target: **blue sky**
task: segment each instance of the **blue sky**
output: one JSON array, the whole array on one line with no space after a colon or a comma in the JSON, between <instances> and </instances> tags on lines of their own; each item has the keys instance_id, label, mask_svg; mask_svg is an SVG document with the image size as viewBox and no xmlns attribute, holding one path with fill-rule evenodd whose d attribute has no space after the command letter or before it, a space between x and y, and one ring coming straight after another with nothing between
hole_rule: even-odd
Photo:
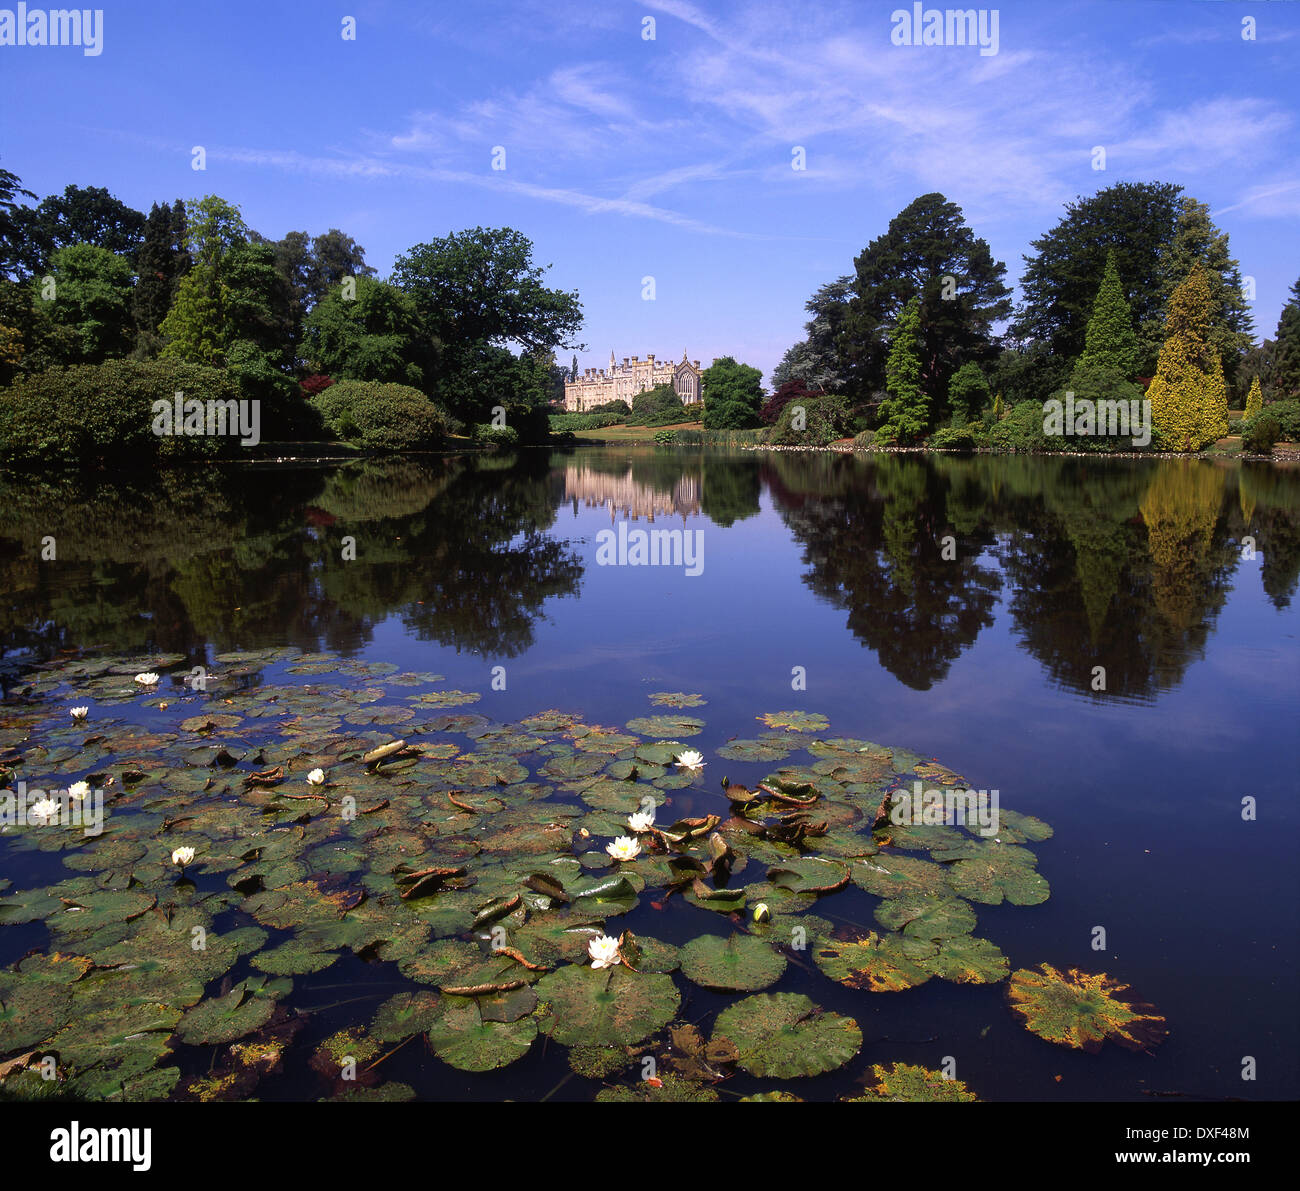
<instances>
[{"instance_id":1,"label":"blue sky","mask_svg":"<svg viewBox=\"0 0 1300 1191\"><path fill-rule=\"evenodd\" d=\"M461 227L511 225L530 237L553 285L579 290L586 314L581 365L602 365L609 355L735 356L769 371L802 330L804 301L819 284L851 271L853 258L913 197L936 189L958 204L1016 283L1031 240L1056 224L1067 200L1119 181L1172 180L1209 205L1246 274L1257 279L1256 336L1272 335L1287 290L1300 274L1300 4L1162 0L999 4L997 54L960 46L893 46L890 36L896 3L689 3L679 0L422 3L377 0L235 3L108 3L101 55L69 47L0 46L0 161L42 197L71 183L105 186L133 206L215 192L239 205L249 223L266 236L339 227L358 238L382 276L409 245ZM192 146L205 146L207 170L191 169ZM1242 39L1242 17L1257 19L1257 40ZM356 17L356 41L340 36L344 15ZM793 147L804 146L807 169L791 169ZM642 300L643 277L655 277L655 301ZM505 170L491 169L494 146L505 147ZM1093 146L1106 148L1106 169L1093 169Z\"/></svg>"}]
</instances>

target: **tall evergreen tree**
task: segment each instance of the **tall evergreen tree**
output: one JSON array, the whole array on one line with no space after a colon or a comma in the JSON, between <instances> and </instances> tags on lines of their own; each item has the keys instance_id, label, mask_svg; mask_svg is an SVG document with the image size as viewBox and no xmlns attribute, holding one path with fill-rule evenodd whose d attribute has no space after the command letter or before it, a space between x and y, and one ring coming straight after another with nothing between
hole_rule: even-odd
<instances>
[{"instance_id":1,"label":"tall evergreen tree","mask_svg":"<svg viewBox=\"0 0 1300 1191\"><path fill-rule=\"evenodd\" d=\"M153 204L146 220L144 239L138 254L137 279L132 301L132 312L136 330L136 356L147 357L156 355L161 346L159 328L172 304L179 284L189 267L189 256L186 244L184 204L178 199L175 204Z\"/></svg>"},{"instance_id":2,"label":"tall evergreen tree","mask_svg":"<svg viewBox=\"0 0 1300 1191\"><path fill-rule=\"evenodd\" d=\"M1255 376L1252 381L1245 404L1244 415L1247 420L1262 410L1262 392L1259 377Z\"/></svg>"},{"instance_id":3,"label":"tall evergreen tree","mask_svg":"<svg viewBox=\"0 0 1300 1191\"><path fill-rule=\"evenodd\" d=\"M930 402L922 384L921 302L914 296L908 301L898 318L890 346L886 368L886 397L880 404L881 424L879 430L883 438L891 438L903 443L913 442L924 434L928 425Z\"/></svg>"},{"instance_id":4,"label":"tall evergreen tree","mask_svg":"<svg viewBox=\"0 0 1300 1191\"><path fill-rule=\"evenodd\" d=\"M1208 205L1188 196L1180 198L1172 238L1160 255L1157 268L1157 288L1161 304L1159 313L1148 320L1142 331L1148 357L1156 355L1163 340L1164 313L1175 289L1197 264L1205 271L1211 294L1211 338L1218 349L1229 386L1233 384L1242 357L1253 345L1253 320L1245 296L1238 262L1230 254L1227 233L1221 231L1211 220Z\"/></svg>"},{"instance_id":5,"label":"tall evergreen tree","mask_svg":"<svg viewBox=\"0 0 1300 1191\"><path fill-rule=\"evenodd\" d=\"M1275 336L1272 378L1272 400L1280 400L1300 397L1300 279L1291 288L1291 299L1282 311Z\"/></svg>"},{"instance_id":6,"label":"tall evergreen tree","mask_svg":"<svg viewBox=\"0 0 1300 1191\"><path fill-rule=\"evenodd\" d=\"M1227 393L1220 354L1212 338L1211 293L1207 273L1197 265L1171 296L1166 324L1167 336L1160 353L1158 367L1147 393L1151 403L1152 423L1166 445L1176 450L1198 450L1228 434Z\"/></svg>"},{"instance_id":7,"label":"tall evergreen tree","mask_svg":"<svg viewBox=\"0 0 1300 1191\"><path fill-rule=\"evenodd\" d=\"M920 382L927 392L946 396L950 377L966 362L990 362L997 354L991 324L1011 313L1011 291L1004 283L1005 265L994 260L988 245L965 224L961 209L938 192L919 197L892 220L885 235L871 242L855 261L853 295L838 344L850 372L850 390L863 398L886 386L886 366L897 323L907 302L917 300Z\"/></svg>"},{"instance_id":8,"label":"tall evergreen tree","mask_svg":"<svg viewBox=\"0 0 1300 1191\"><path fill-rule=\"evenodd\" d=\"M844 326L853 292L853 275L846 275L820 287L805 304L805 310L812 316L805 325L805 339L788 349L773 371L773 386L776 390L792 380L802 381L806 386L831 392L839 391L844 385L843 367L838 355L837 340Z\"/></svg>"},{"instance_id":9,"label":"tall evergreen tree","mask_svg":"<svg viewBox=\"0 0 1300 1191\"><path fill-rule=\"evenodd\" d=\"M1134 329L1131 310L1125 295L1115 261L1115 255L1112 249L1107 255L1106 265L1086 332L1084 350L1078 362L1077 369L1107 368L1114 371L1127 380L1135 376L1139 353L1138 339Z\"/></svg>"},{"instance_id":10,"label":"tall evergreen tree","mask_svg":"<svg viewBox=\"0 0 1300 1191\"><path fill-rule=\"evenodd\" d=\"M1109 254L1113 249L1118 273L1127 282L1130 307L1138 327L1163 316L1165 304L1161 265L1175 238L1182 187L1163 183L1120 183L1068 204L1066 214L1049 233L1032 242L1033 254L1025 256L1026 266L1020 283L1023 299L1010 332L1020 342L1041 341L1059 358L1076 359L1084 350L1087 326ZM1145 374L1156 361L1154 348L1139 361L1138 371Z\"/></svg>"}]
</instances>

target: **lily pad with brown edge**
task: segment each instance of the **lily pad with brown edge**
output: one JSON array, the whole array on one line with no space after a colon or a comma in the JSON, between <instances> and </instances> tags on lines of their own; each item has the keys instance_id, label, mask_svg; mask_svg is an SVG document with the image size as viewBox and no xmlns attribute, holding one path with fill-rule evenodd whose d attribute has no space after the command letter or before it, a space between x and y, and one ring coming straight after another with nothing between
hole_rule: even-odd
<instances>
[{"instance_id":1,"label":"lily pad with brown edge","mask_svg":"<svg viewBox=\"0 0 1300 1191\"><path fill-rule=\"evenodd\" d=\"M640 973L671 973L680 967L680 948L657 939L635 935L630 930L620 933L620 957L630 968Z\"/></svg>"},{"instance_id":2,"label":"lily pad with brown edge","mask_svg":"<svg viewBox=\"0 0 1300 1191\"><path fill-rule=\"evenodd\" d=\"M563 1045L624 1046L635 1044L665 1026L676 1014L681 997L669 974L633 973L621 964L603 970L575 964L547 974L537 984L541 1031Z\"/></svg>"},{"instance_id":3,"label":"lily pad with brown edge","mask_svg":"<svg viewBox=\"0 0 1300 1191\"><path fill-rule=\"evenodd\" d=\"M962 1081L944 1076L942 1072L918 1066L895 1062L887 1068L879 1064L872 1065L872 1074L876 1082L862 1096L846 1097L847 1102L973 1102L979 1099Z\"/></svg>"},{"instance_id":4,"label":"lily pad with brown edge","mask_svg":"<svg viewBox=\"0 0 1300 1191\"><path fill-rule=\"evenodd\" d=\"M784 759L791 755L792 749L769 740L749 739L735 739L715 751L716 755L721 758L743 762L767 762Z\"/></svg>"},{"instance_id":5,"label":"lily pad with brown edge","mask_svg":"<svg viewBox=\"0 0 1300 1191\"><path fill-rule=\"evenodd\" d=\"M510 944L518 949L531 961L551 966L565 962L575 963L585 961L590 940L605 933L603 917L591 916L589 906L574 914L553 913L535 917L523 926L508 932Z\"/></svg>"},{"instance_id":6,"label":"lily pad with brown edge","mask_svg":"<svg viewBox=\"0 0 1300 1191\"><path fill-rule=\"evenodd\" d=\"M717 935L703 935L688 942L680 950L681 970L686 977L699 986L715 990L755 992L773 985L783 974L787 965L786 957L765 941L749 935L733 934L725 938Z\"/></svg>"},{"instance_id":7,"label":"lily pad with brown edge","mask_svg":"<svg viewBox=\"0 0 1300 1191\"><path fill-rule=\"evenodd\" d=\"M977 918L969 903L954 897L913 897L886 898L875 907L874 914L877 921L888 930L901 931L908 936L923 939L942 939L968 934L975 929Z\"/></svg>"},{"instance_id":8,"label":"lily pad with brown edge","mask_svg":"<svg viewBox=\"0 0 1300 1191\"><path fill-rule=\"evenodd\" d=\"M856 928L848 928L847 937L823 939L812 948L812 957L820 969L830 978L848 987L877 992L903 991L924 984L933 974L927 963L938 950L933 942L908 938L894 933L859 932Z\"/></svg>"},{"instance_id":9,"label":"lily pad with brown edge","mask_svg":"<svg viewBox=\"0 0 1300 1191\"><path fill-rule=\"evenodd\" d=\"M1006 992L1009 1006L1027 1030L1052 1043L1096 1054L1108 1039L1127 1049L1149 1053L1167 1037L1166 1019L1155 1012L1154 1007L1131 996L1131 988L1104 973L1091 974L1072 968L1063 973L1045 962L1036 969L1019 969L1011 976Z\"/></svg>"},{"instance_id":10,"label":"lily pad with brown edge","mask_svg":"<svg viewBox=\"0 0 1300 1191\"><path fill-rule=\"evenodd\" d=\"M1037 905L1049 899L1050 885L1032 866L1000 857L987 860L959 860L948 867L948 880L951 888L957 895L982 904L997 905L1004 901L1021 906Z\"/></svg>"},{"instance_id":11,"label":"lily pad with brown edge","mask_svg":"<svg viewBox=\"0 0 1300 1191\"><path fill-rule=\"evenodd\" d=\"M290 987L288 980L275 984L268 984L265 977L250 977L237 984L225 995L208 999L188 1011L177 1025L177 1033L183 1041L194 1045L231 1042L265 1026L275 1010L275 995L286 995Z\"/></svg>"},{"instance_id":12,"label":"lily pad with brown edge","mask_svg":"<svg viewBox=\"0 0 1300 1191\"><path fill-rule=\"evenodd\" d=\"M822 1009L802 994L782 993L772 994L758 993L729 1006L717 1016L712 1037L715 1041L725 1039L735 1046L738 1067L759 1078L786 1079L819 1075L839 1068L853 1058L862 1046L862 1034L855 1020Z\"/></svg>"},{"instance_id":13,"label":"lily pad with brown edge","mask_svg":"<svg viewBox=\"0 0 1300 1191\"><path fill-rule=\"evenodd\" d=\"M711 1088L671 1074L667 1074L654 1083L643 1081L633 1086L606 1088L597 1093L595 1100L599 1103L655 1103L714 1102L718 1100L718 1093Z\"/></svg>"},{"instance_id":14,"label":"lily pad with brown edge","mask_svg":"<svg viewBox=\"0 0 1300 1191\"><path fill-rule=\"evenodd\" d=\"M885 898L925 896L934 897L951 895L947 872L942 865L915 857L882 853L865 859L856 859L850 862L853 882L868 892Z\"/></svg>"},{"instance_id":15,"label":"lily pad with brown edge","mask_svg":"<svg viewBox=\"0 0 1300 1191\"><path fill-rule=\"evenodd\" d=\"M484 1072L506 1066L527 1054L538 1032L537 1021L531 1017L521 1017L511 1021L486 1020L474 998L451 996L444 998L441 1012L428 1031L429 1044L437 1056L449 1065L459 1070L471 1072Z\"/></svg>"},{"instance_id":16,"label":"lily pad with brown edge","mask_svg":"<svg viewBox=\"0 0 1300 1191\"><path fill-rule=\"evenodd\" d=\"M788 710L762 714L755 717L771 728L797 732L821 732L829 728L830 720L824 715L796 710Z\"/></svg>"},{"instance_id":17,"label":"lily pad with brown edge","mask_svg":"<svg viewBox=\"0 0 1300 1191\"><path fill-rule=\"evenodd\" d=\"M645 717L636 717L628 721L626 726L629 731L653 738L662 738L691 737L699 734L705 725L704 721L697 718L679 715L662 714Z\"/></svg>"},{"instance_id":18,"label":"lily pad with brown edge","mask_svg":"<svg viewBox=\"0 0 1300 1191\"><path fill-rule=\"evenodd\" d=\"M414 1034L427 1032L436 1022L441 1012L442 997L436 992L429 990L419 990L411 992L402 992L388 999L379 1006L372 1021L369 1033L381 1042L392 1043L400 1042Z\"/></svg>"},{"instance_id":19,"label":"lily pad with brown edge","mask_svg":"<svg viewBox=\"0 0 1300 1191\"><path fill-rule=\"evenodd\" d=\"M694 707L703 705L707 702L701 695L682 692L655 692L648 696L651 702L657 705L678 708Z\"/></svg>"},{"instance_id":20,"label":"lily pad with brown edge","mask_svg":"<svg viewBox=\"0 0 1300 1191\"><path fill-rule=\"evenodd\" d=\"M697 877L684 893L685 900L696 906L725 914L733 913L744 909L748 896L746 887L739 886L735 887L712 888Z\"/></svg>"}]
</instances>

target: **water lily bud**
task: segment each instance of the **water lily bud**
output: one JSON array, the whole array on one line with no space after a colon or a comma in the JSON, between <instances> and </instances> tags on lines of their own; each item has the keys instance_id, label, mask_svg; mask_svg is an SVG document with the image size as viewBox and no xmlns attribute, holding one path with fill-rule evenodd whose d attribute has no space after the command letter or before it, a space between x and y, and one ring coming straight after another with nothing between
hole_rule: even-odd
<instances>
[{"instance_id":1,"label":"water lily bud","mask_svg":"<svg viewBox=\"0 0 1300 1191\"><path fill-rule=\"evenodd\" d=\"M753 920L757 923L763 923L769 921L771 917L770 909L766 903L759 903L755 908L753 914Z\"/></svg>"}]
</instances>

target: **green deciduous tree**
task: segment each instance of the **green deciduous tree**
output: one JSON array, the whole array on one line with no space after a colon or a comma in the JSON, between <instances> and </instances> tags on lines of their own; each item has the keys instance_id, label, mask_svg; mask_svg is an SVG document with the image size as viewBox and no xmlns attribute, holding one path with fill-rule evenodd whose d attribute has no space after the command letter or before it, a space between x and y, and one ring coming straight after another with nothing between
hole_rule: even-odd
<instances>
[{"instance_id":1,"label":"green deciduous tree","mask_svg":"<svg viewBox=\"0 0 1300 1191\"><path fill-rule=\"evenodd\" d=\"M1164 444L1176 450L1198 450L1227 434L1227 392L1220 355L1211 335L1211 294L1207 274L1197 266L1173 293L1166 321L1167 337L1161 349L1156 375L1148 390L1152 421Z\"/></svg>"},{"instance_id":2,"label":"green deciduous tree","mask_svg":"<svg viewBox=\"0 0 1300 1191\"><path fill-rule=\"evenodd\" d=\"M304 352L315 368L333 377L420 386L424 377L416 360L420 350L420 321L413 300L398 287L367 277L357 278L354 298L345 299L341 285L332 288L307 316L304 325Z\"/></svg>"},{"instance_id":3,"label":"green deciduous tree","mask_svg":"<svg viewBox=\"0 0 1300 1191\"><path fill-rule=\"evenodd\" d=\"M886 398L881 401L879 410L881 421L877 437L905 443L916 441L924 434L928 426L930 401L922 386L920 299L912 297L905 306L897 321L889 351L886 367Z\"/></svg>"},{"instance_id":4,"label":"green deciduous tree","mask_svg":"<svg viewBox=\"0 0 1300 1191\"><path fill-rule=\"evenodd\" d=\"M702 426L707 429L740 429L760 426L759 411L763 401L762 374L759 369L737 362L733 357L725 356L714 360L711 366L702 373L703 401Z\"/></svg>"},{"instance_id":5,"label":"green deciduous tree","mask_svg":"<svg viewBox=\"0 0 1300 1191\"><path fill-rule=\"evenodd\" d=\"M99 363L109 358L123 357L129 351L132 339L131 301L133 292L131 267L124 258L106 249L89 244L74 244L55 250L50 263L50 274L54 282L54 297L49 306L51 319L75 332L75 352L67 363ZM33 280L32 285L39 290L43 283Z\"/></svg>"},{"instance_id":6,"label":"green deciduous tree","mask_svg":"<svg viewBox=\"0 0 1300 1191\"><path fill-rule=\"evenodd\" d=\"M972 361L961 367L950 380L948 391L948 403L953 415L954 425L965 425L977 420L991 400L991 392L988 382L979 366Z\"/></svg>"}]
</instances>

